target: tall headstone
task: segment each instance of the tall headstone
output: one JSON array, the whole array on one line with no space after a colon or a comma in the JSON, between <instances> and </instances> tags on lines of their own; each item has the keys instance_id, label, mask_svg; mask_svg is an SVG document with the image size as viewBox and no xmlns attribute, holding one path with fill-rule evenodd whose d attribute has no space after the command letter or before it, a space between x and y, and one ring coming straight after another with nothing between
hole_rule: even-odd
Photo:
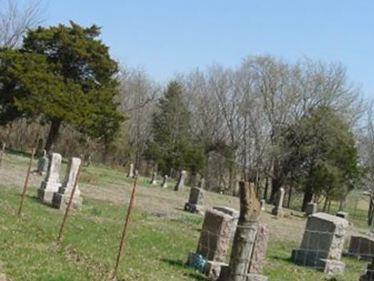
<instances>
[{"instance_id":1,"label":"tall headstone","mask_svg":"<svg viewBox=\"0 0 374 281\"><path fill-rule=\"evenodd\" d=\"M62 185L57 192L54 193L53 197L52 206L59 209L65 209L68 203L75 183L77 179L78 172L81 164L81 159L79 158L73 157L69 162L67 169L67 173L64 181ZM76 209L81 208L82 202L80 195L80 190L77 184L74 194L72 204L71 206Z\"/></svg>"},{"instance_id":2,"label":"tall headstone","mask_svg":"<svg viewBox=\"0 0 374 281\"><path fill-rule=\"evenodd\" d=\"M308 215L308 216L313 214L317 212L317 203L316 203L311 202L307 204L305 211L306 215Z\"/></svg>"},{"instance_id":3,"label":"tall headstone","mask_svg":"<svg viewBox=\"0 0 374 281\"><path fill-rule=\"evenodd\" d=\"M157 174L158 173L154 172L153 171L152 176L150 180L150 184L154 185L157 184Z\"/></svg>"},{"instance_id":4,"label":"tall headstone","mask_svg":"<svg viewBox=\"0 0 374 281\"><path fill-rule=\"evenodd\" d=\"M185 170L182 170L180 174L179 178L176 184L174 189L175 191L179 191L183 189L184 188L184 184L187 173Z\"/></svg>"},{"instance_id":5,"label":"tall headstone","mask_svg":"<svg viewBox=\"0 0 374 281\"><path fill-rule=\"evenodd\" d=\"M131 163L130 162L129 169L127 176L129 178L133 178L134 176L134 165L135 164Z\"/></svg>"},{"instance_id":6,"label":"tall headstone","mask_svg":"<svg viewBox=\"0 0 374 281\"><path fill-rule=\"evenodd\" d=\"M329 275L333 275L343 272L345 267L344 263L340 261L344 245L344 241L349 223L346 219L341 218L328 214L320 212L309 216L307 222L300 248L292 251L292 260L295 264L312 267L322 270Z\"/></svg>"},{"instance_id":7,"label":"tall headstone","mask_svg":"<svg viewBox=\"0 0 374 281\"><path fill-rule=\"evenodd\" d=\"M206 178L202 177L199 182L198 186L200 189L204 189L205 187L205 179Z\"/></svg>"},{"instance_id":8,"label":"tall headstone","mask_svg":"<svg viewBox=\"0 0 374 281\"><path fill-rule=\"evenodd\" d=\"M52 204L53 196L54 193L58 191L61 186L60 179L60 174L59 176L60 171L62 158L60 154L56 153L52 153L50 156L49 164L48 166L48 170L45 178L42 182L37 194L38 198L44 203L48 204Z\"/></svg>"},{"instance_id":9,"label":"tall headstone","mask_svg":"<svg viewBox=\"0 0 374 281\"><path fill-rule=\"evenodd\" d=\"M272 214L278 217L283 217L284 213L283 208L283 203L285 191L284 188L280 188L279 193L277 197L277 201L275 206L272 210Z\"/></svg>"},{"instance_id":10,"label":"tall headstone","mask_svg":"<svg viewBox=\"0 0 374 281\"><path fill-rule=\"evenodd\" d=\"M49 158L48 158L46 150L43 150L43 154L38 160L37 164L37 168L36 172L41 175L45 175L47 173L49 164Z\"/></svg>"},{"instance_id":11,"label":"tall headstone","mask_svg":"<svg viewBox=\"0 0 374 281\"><path fill-rule=\"evenodd\" d=\"M266 211L266 203L265 199L261 199L260 202L261 207L261 211Z\"/></svg>"},{"instance_id":12,"label":"tall headstone","mask_svg":"<svg viewBox=\"0 0 374 281\"><path fill-rule=\"evenodd\" d=\"M163 180L161 184L162 189L163 188L167 188L168 186L168 181L167 183L168 179L168 175L164 175Z\"/></svg>"},{"instance_id":13,"label":"tall headstone","mask_svg":"<svg viewBox=\"0 0 374 281\"><path fill-rule=\"evenodd\" d=\"M204 190L200 188L196 187L191 187L191 188L189 196L189 200L185 204L184 210L193 213L202 213L203 209Z\"/></svg>"}]
</instances>

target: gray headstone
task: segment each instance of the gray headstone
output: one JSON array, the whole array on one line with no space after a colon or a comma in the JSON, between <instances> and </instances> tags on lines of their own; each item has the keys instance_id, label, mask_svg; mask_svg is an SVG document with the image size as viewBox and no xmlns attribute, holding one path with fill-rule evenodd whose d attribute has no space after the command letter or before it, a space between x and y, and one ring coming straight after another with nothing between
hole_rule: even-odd
<instances>
[{"instance_id":1,"label":"gray headstone","mask_svg":"<svg viewBox=\"0 0 374 281\"><path fill-rule=\"evenodd\" d=\"M292 258L293 262L299 265L310 266L321 269L330 274L335 271L344 270L344 263L340 262L344 245L344 239L349 225L347 220L328 214L319 212L321 213L316 213L308 217L306 227L301 244L299 249L292 251Z\"/></svg>"},{"instance_id":2,"label":"gray headstone","mask_svg":"<svg viewBox=\"0 0 374 281\"><path fill-rule=\"evenodd\" d=\"M311 202L307 204L305 212L308 216L313 214L317 212L317 205L318 204L314 203Z\"/></svg>"}]
</instances>

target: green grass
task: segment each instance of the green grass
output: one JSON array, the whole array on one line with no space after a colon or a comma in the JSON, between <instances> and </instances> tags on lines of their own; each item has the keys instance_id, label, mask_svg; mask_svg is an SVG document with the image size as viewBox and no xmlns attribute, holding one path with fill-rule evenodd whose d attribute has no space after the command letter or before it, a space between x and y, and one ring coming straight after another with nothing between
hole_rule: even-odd
<instances>
[{"instance_id":1,"label":"green grass","mask_svg":"<svg viewBox=\"0 0 374 281\"><path fill-rule=\"evenodd\" d=\"M13 281L38 280L44 281L71 280L109 280L115 263L119 240L127 208L108 201L85 198L82 211L73 213L68 219L63 243L59 245L56 240L63 214L59 211L41 204L33 197L36 193L35 188L30 188L24 206L23 218L19 220L15 214L18 207L19 190L0 183L0 261L5 272ZM203 276L184 266L188 252L196 249L203 217L179 211L170 216L156 214L139 208L135 208L131 221L127 244L119 272L119 279L128 281L141 280L163 281L168 280L206 280ZM291 242L277 233L271 233L264 274L268 276L270 281L282 281L303 280L308 281L327 280L323 272L295 265L290 261L291 250L299 246L299 241ZM120 190L124 188L122 183L131 183L132 179L127 179L125 171L99 166L83 168L82 182L103 187L109 184ZM366 264L353 259L343 258L347 266L345 275L336 280L343 281L357 280L363 274ZM17 156L10 156L7 160L7 167L24 170L28 159ZM146 179L141 179L139 188L151 188ZM157 188L153 187L149 192L156 192ZM217 196L215 200L222 200L223 196ZM279 223L275 219L273 223Z\"/></svg>"},{"instance_id":2,"label":"green grass","mask_svg":"<svg viewBox=\"0 0 374 281\"><path fill-rule=\"evenodd\" d=\"M40 204L32 197L28 197L25 203L23 219L18 219L15 215L19 197L13 190L1 187L0 192L0 259L4 264L5 273L10 276L12 280L107 280L114 265L126 206L120 207L107 202L86 200L82 212L77 212L69 218L65 231L64 241L61 246L55 242L62 216L61 212ZM181 214L180 218L171 220L156 217L135 209L132 218L127 246L119 272L119 277L124 280L165 280L165 275L170 280L203 280L201 276L183 265L188 252L195 249L201 218L196 220L194 216Z\"/></svg>"}]
</instances>

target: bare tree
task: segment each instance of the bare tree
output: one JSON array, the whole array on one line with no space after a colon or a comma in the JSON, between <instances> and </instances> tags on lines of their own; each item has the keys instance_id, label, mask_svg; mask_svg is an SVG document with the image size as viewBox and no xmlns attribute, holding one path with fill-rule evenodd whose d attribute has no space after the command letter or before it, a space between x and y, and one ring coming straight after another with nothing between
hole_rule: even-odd
<instances>
[{"instance_id":1,"label":"bare tree","mask_svg":"<svg viewBox=\"0 0 374 281\"><path fill-rule=\"evenodd\" d=\"M27 29L32 28L36 26L42 22L41 1L32 1L25 5L19 5L20 1L14 0L0 0L0 47L14 48L19 46L23 36Z\"/></svg>"}]
</instances>

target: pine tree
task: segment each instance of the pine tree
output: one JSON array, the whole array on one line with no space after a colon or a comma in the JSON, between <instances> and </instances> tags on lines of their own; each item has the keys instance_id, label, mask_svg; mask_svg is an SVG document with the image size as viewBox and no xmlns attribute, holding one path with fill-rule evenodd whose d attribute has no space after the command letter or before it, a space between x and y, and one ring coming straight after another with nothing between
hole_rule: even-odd
<instances>
[{"instance_id":1,"label":"pine tree","mask_svg":"<svg viewBox=\"0 0 374 281\"><path fill-rule=\"evenodd\" d=\"M40 27L35 30L30 30L25 36L22 48L18 50L0 50L0 121L2 125L22 117L39 117L50 123L50 129L45 147L48 151L56 141L62 124L69 124L84 134L110 142L123 119L122 115L118 112L115 97L118 91L118 83L115 76L118 71L117 63L111 59L107 47L97 38L100 34L100 28L94 25L85 29L71 21L70 26L61 25L47 28Z\"/></svg>"}]
</instances>

